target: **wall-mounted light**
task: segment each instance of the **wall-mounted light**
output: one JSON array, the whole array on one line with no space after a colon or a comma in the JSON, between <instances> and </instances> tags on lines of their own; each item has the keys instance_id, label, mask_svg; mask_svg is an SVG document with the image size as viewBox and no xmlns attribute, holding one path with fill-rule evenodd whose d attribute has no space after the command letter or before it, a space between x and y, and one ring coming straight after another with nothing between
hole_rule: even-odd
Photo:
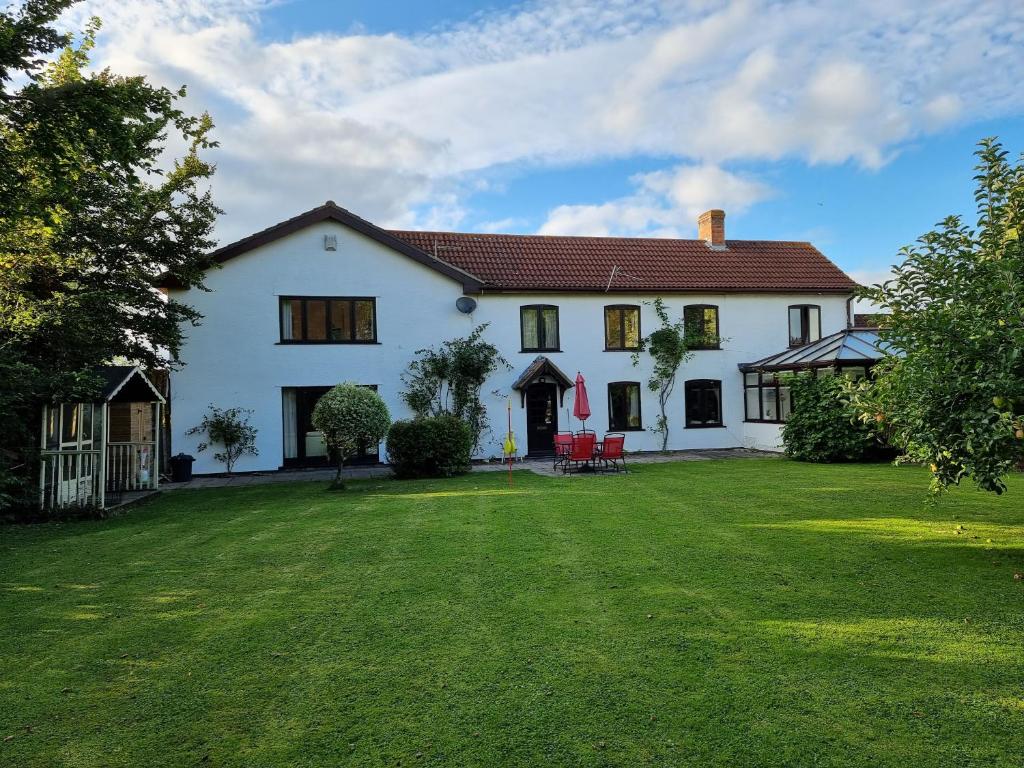
<instances>
[{"instance_id":1,"label":"wall-mounted light","mask_svg":"<svg viewBox=\"0 0 1024 768\"><path fill-rule=\"evenodd\" d=\"M324 251L337 251L337 235L324 235Z\"/></svg>"}]
</instances>

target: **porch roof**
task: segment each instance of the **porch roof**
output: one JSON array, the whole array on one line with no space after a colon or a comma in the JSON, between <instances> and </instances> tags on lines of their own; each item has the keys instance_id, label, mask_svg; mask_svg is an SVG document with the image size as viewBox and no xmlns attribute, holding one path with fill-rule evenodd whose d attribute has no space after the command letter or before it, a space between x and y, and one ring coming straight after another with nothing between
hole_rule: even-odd
<instances>
[{"instance_id":1,"label":"porch roof","mask_svg":"<svg viewBox=\"0 0 1024 768\"><path fill-rule=\"evenodd\" d=\"M522 390L540 377L547 375L554 379L560 386L562 390L574 387L574 382L549 359L542 355L536 358L523 372L512 385L512 389Z\"/></svg>"},{"instance_id":2,"label":"porch roof","mask_svg":"<svg viewBox=\"0 0 1024 768\"><path fill-rule=\"evenodd\" d=\"M738 364L739 369L744 372L785 370L853 365L870 365L889 355L903 354L880 339L878 328L859 328L855 327L836 332L813 343L789 349L754 362Z\"/></svg>"}]
</instances>

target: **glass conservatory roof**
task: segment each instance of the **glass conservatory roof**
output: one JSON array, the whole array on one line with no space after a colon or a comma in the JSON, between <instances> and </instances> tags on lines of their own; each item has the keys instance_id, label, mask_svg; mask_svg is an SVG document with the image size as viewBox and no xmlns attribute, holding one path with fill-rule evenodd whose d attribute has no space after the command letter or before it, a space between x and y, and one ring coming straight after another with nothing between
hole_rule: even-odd
<instances>
[{"instance_id":1,"label":"glass conservatory roof","mask_svg":"<svg viewBox=\"0 0 1024 768\"><path fill-rule=\"evenodd\" d=\"M849 328L827 336L815 342L787 350L751 363L739 364L740 371L765 371L855 365L870 365L889 355L901 353L879 338L878 330L866 328Z\"/></svg>"}]
</instances>

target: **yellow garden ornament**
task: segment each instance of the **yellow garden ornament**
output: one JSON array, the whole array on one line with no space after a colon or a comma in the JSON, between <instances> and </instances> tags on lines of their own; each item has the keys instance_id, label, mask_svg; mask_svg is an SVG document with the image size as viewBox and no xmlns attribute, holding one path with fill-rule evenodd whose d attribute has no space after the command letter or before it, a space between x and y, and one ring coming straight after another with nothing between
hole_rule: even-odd
<instances>
[{"instance_id":1,"label":"yellow garden ornament","mask_svg":"<svg viewBox=\"0 0 1024 768\"><path fill-rule=\"evenodd\" d=\"M508 429L503 448L504 454L508 461L509 471L509 485L512 486L512 468L513 458L517 451L514 435L511 422L512 404L512 396L510 395L507 402L508 424Z\"/></svg>"}]
</instances>

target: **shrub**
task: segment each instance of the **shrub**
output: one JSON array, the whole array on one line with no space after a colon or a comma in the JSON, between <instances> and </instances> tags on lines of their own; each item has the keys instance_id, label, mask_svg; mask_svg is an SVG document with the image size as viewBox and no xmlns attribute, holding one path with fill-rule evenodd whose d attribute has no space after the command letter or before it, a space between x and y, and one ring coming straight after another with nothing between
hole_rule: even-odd
<instances>
[{"instance_id":1,"label":"shrub","mask_svg":"<svg viewBox=\"0 0 1024 768\"><path fill-rule=\"evenodd\" d=\"M447 477L468 472L470 468L474 437L472 428L461 420L453 416L434 416L394 422L388 434L387 449L390 464L396 477L402 478Z\"/></svg>"},{"instance_id":2,"label":"shrub","mask_svg":"<svg viewBox=\"0 0 1024 768\"><path fill-rule=\"evenodd\" d=\"M242 455L257 455L258 451L255 445L257 429L248 423L251 410L239 408L220 409L210 404L209 411L199 425L188 430L185 434L206 434L208 439L197 445L197 451L202 452L212 445L220 444L224 450L214 453L214 458L225 465L228 474L232 473L234 465Z\"/></svg>"},{"instance_id":3,"label":"shrub","mask_svg":"<svg viewBox=\"0 0 1024 768\"><path fill-rule=\"evenodd\" d=\"M786 454L794 459L811 462L861 461L866 459L878 447L872 429L857 419L857 414L846 398L842 379L838 376L815 376L802 374L790 377L789 383L793 406L792 411L783 428L782 434Z\"/></svg>"},{"instance_id":4,"label":"shrub","mask_svg":"<svg viewBox=\"0 0 1024 768\"><path fill-rule=\"evenodd\" d=\"M334 387L320 398L312 414L312 425L323 434L324 442L337 462L337 471L334 483L336 489L344 489L341 473L346 460L359 451L361 444L376 445L383 439L391 423L389 411L382 398L373 389L346 382Z\"/></svg>"},{"instance_id":5,"label":"shrub","mask_svg":"<svg viewBox=\"0 0 1024 768\"><path fill-rule=\"evenodd\" d=\"M417 417L452 415L461 419L469 425L473 435L473 449L478 448L482 435L490 429L486 409L480 398L481 389L489 376L501 367L511 368L495 346L483 340L482 336L487 327L486 323L475 328L468 337L446 341L437 349L420 349L401 378L406 388L400 396Z\"/></svg>"}]
</instances>

